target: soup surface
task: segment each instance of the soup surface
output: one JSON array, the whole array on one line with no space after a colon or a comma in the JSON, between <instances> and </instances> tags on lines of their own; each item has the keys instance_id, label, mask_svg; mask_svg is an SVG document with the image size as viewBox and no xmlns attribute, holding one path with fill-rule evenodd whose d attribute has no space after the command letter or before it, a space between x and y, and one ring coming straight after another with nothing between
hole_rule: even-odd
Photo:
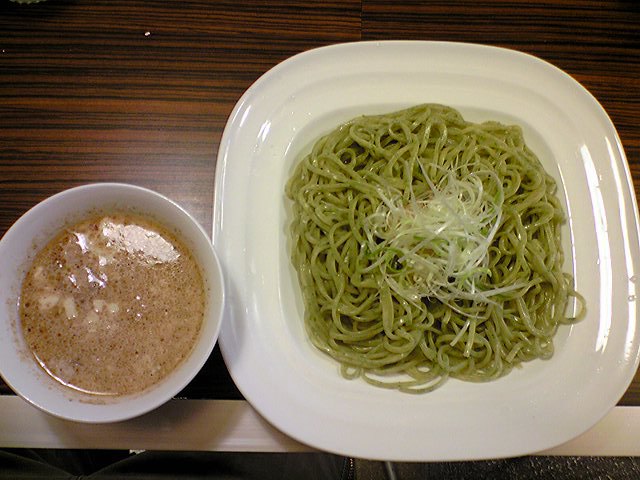
<instances>
[{"instance_id":1,"label":"soup surface","mask_svg":"<svg viewBox=\"0 0 640 480\"><path fill-rule=\"evenodd\" d=\"M20 315L24 336L36 360L47 373L66 386L88 393L99 395L120 395L139 392L156 383L168 374L190 353L200 330L204 316L205 290L201 273L188 249L166 228L144 217L127 213L94 216L64 229L38 253L23 282L20 303Z\"/></svg>"}]
</instances>

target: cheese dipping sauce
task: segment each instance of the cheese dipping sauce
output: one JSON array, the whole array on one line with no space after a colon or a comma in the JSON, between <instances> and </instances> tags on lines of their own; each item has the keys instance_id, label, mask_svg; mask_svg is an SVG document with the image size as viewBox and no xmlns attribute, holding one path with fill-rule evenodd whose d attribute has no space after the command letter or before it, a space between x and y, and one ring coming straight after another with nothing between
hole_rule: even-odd
<instances>
[{"instance_id":1,"label":"cheese dipping sauce","mask_svg":"<svg viewBox=\"0 0 640 480\"><path fill-rule=\"evenodd\" d=\"M190 352L200 331L204 316L205 290L200 270L186 247L164 227L143 217L126 213L95 216L74 225L61 232L38 253L22 285L20 304L20 313L23 335L37 361L46 372L62 384L80 391L100 395L120 395L139 392L156 383L172 371Z\"/></svg>"}]
</instances>

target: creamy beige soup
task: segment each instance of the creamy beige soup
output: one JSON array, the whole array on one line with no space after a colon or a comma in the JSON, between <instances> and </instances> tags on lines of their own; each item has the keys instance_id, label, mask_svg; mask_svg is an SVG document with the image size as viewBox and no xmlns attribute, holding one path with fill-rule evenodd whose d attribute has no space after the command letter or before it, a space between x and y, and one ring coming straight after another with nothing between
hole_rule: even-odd
<instances>
[{"instance_id":1,"label":"creamy beige soup","mask_svg":"<svg viewBox=\"0 0 640 480\"><path fill-rule=\"evenodd\" d=\"M157 223L137 215L116 213L108 215L96 215L63 230L37 254L23 282L20 303L20 315L24 336L36 360L47 373L64 385L81 391L98 395L121 395L142 391L165 377L190 353L200 330L204 315L205 289L200 271L188 249L169 231Z\"/></svg>"}]
</instances>

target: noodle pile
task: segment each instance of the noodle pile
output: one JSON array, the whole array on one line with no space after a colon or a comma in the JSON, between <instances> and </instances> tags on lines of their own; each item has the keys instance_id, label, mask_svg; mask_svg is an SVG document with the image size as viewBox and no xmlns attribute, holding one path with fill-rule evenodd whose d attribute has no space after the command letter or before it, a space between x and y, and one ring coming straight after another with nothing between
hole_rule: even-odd
<instances>
[{"instance_id":1,"label":"noodle pile","mask_svg":"<svg viewBox=\"0 0 640 480\"><path fill-rule=\"evenodd\" d=\"M297 166L286 186L286 196L292 200L291 253L304 299L306 331L315 346L340 362L342 374L348 378L361 377L375 385L416 393L437 389L449 377L470 381L486 381L499 378L523 362L553 356L553 337L559 325L576 321L584 312L584 300L573 289L573 277L562 271L563 259L560 232L564 217L553 180L525 144L520 128L492 122L477 124L465 121L455 109L428 103L385 115L358 117L319 139ZM576 298L582 307L577 317L566 316L570 299Z\"/></svg>"}]
</instances>

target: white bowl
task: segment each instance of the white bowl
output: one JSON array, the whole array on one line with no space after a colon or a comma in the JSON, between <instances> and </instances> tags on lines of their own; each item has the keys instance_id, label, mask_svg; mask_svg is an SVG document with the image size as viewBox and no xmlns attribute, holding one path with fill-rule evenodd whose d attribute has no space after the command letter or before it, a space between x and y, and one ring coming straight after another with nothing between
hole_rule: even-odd
<instances>
[{"instance_id":1,"label":"white bowl","mask_svg":"<svg viewBox=\"0 0 640 480\"><path fill-rule=\"evenodd\" d=\"M82 422L100 423L124 420L143 414L163 404L184 388L203 366L215 345L220 331L224 299L221 268L209 237L193 217L171 200L153 191L132 185L113 183L97 183L74 188L59 193L38 204L22 216L6 233L0 241L0 351L0 374L8 385L19 395L38 408L60 418ZM22 336L18 308L18 299L23 279L35 254L63 227L88 215L91 210L124 210L150 216L164 225L179 232L181 238L190 249L203 274L207 295L203 328L189 356L179 364L177 368L157 384L140 393L115 397L97 402L95 396L75 391L58 383L36 363Z\"/></svg>"}]
</instances>

